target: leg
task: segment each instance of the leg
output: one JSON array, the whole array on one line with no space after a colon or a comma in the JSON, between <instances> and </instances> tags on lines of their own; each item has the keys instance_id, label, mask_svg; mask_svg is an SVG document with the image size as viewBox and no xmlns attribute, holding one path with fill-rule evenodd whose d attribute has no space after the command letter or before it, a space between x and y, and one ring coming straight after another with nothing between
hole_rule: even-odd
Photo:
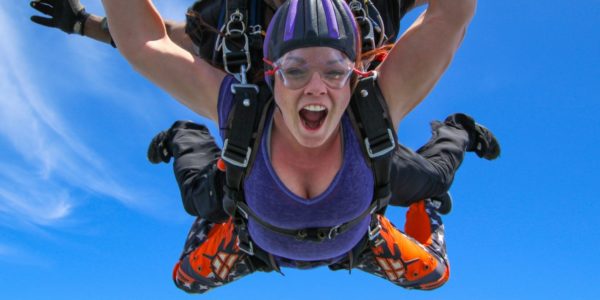
<instances>
[{"instance_id":1,"label":"leg","mask_svg":"<svg viewBox=\"0 0 600 300\"><path fill-rule=\"evenodd\" d=\"M415 152L401 145L396 148L392 161L390 178L392 193L391 205L409 206L413 202L437 196L444 193L449 189L455 174L463 160L469 141L468 133L464 129L438 122L432 122L432 136L428 143Z\"/></svg>"},{"instance_id":2,"label":"leg","mask_svg":"<svg viewBox=\"0 0 600 300\"><path fill-rule=\"evenodd\" d=\"M169 162L171 157L175 157L173 166L176 179L179 186L185 210L191 215L204 218L216 223L224 222L229 216L222 210L223 185L224 173L217 170L215 164L220 154L219 148L205 126L186 121L176 121L171 128L156 135L149 146L148 153L149 160L154 163Z\"/></svg>"},{"instance_id":3,"label":"leg","mask_svg":"<svg viewBox=\"0 0 600 300\"><path fill-rule=\"evenodd\" d=\"M177 287L189 293L203 293L213 288L224 285L251 273L254 271L250 258L245 253L240 251L237 245L237 236L234 231L234 227L231 220L225 223L216 224L198 217L191 229L179 262L175 266L173 273L173 279Z\"/></svg>"},{"instance_id":4,"label":"leg","mask_svg":"<svg viewBox=\"0 0 600 300\"><path fill-rule=\"evenodd\" d=\"M383 243L378 246L371 245L369 249L359 256L357 268L388 280L395 284L406 288L423 289L427 290L436 288L444 284L449 279L449 266L445 247L443 223L431 205L429 199L412 204L407 213L405 228L406 233L402 233L385 217L379 215L379 222L382 228L380 233Z\"/></svg>"},{"instance_id":5,"label":"leg","mask_svg":"<svg viewBox=\"0 0 600 300\"><path fill-rule=\"evenodd\" d=\"M497 139L489 130L477 123L469 116L462 114L455 114L450 116L443 122L432 122L432 136L428 143L415 152L401 145L398 146L393 156L390 177L392 196L391 205L408 206L416 201L440 196L447 192L453 182L454 176L463 160L465 152L474 152L480 157L490 160L495 159L500 153L500 148Z\"/></svg>"}]
</instances>

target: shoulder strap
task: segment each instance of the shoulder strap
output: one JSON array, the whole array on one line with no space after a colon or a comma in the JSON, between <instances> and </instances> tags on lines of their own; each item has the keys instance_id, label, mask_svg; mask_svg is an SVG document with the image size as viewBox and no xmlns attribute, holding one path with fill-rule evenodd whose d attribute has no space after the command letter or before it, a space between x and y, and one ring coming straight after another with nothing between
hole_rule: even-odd
<instances>
[{"instance_id":1,"label":"shoulder strap","mask_svg":"<svg viewBox=\"0 0 600 300\"><path fill-rule=\"evenodd\" d=\"M250 84L233 84L231 88L234 95L234 100L233 108L229 117L228 133L223 146L221 157L227 166L226 177L226 187L231 190L237 193L241 193L243 182L246 172L251 166L256 154L255 150L260 142L260 137L263 130L266 117L268 111L271 106L271 92L266 88L259 89L258 85Z\"/></svg>"},{"instance_id":2,"label":"shoulder strap","mask_svg":"<svg viewBox=\"0 0 600 300\"><path fill-rule=\"evenodd\" d=\"M373 171L375 182L373 201L377 203L377 212L383 214L391 196L390 183L390 170L391 158L396 145L395 134L391 120L387 111L387 106L376 82L377 73L373 72L371 76L360 79L351 100L349 109L351 118L356 129L363 141L363 152Z\"/></svg>"}]
</instances>

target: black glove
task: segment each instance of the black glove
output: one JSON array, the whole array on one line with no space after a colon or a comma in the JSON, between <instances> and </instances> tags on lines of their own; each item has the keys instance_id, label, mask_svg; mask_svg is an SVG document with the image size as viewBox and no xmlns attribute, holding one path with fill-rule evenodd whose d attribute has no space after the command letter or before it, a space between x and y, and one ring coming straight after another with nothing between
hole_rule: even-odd
<instances>
[{"instance_id":1,"label":"black glove","mask_svg":"<svg viewBox=\"0 0 600 300\"><path fill-rule=\"evenodd\" d=\"M83 35L84 25L90 14L86 12L84 7L79 0L38 0L30 2L31 7L45 15L50 17L44 17L35 15L30 17L32 22L45 26L57 28L69 34L76 33Z\"/></svg>"}]
</instances>

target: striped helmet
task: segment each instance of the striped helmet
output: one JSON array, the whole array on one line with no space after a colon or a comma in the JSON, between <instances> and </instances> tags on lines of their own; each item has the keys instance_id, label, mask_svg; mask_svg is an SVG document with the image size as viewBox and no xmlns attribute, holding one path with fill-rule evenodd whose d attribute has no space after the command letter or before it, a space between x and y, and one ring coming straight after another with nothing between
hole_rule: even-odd
<instances>
[{"instance_id":1,"label":"striped helmet","mask_svg":"<svg viewBox=\"0 0 600 300\"><path fill-rule=\"evenodd\" d=\"M268 61L273 62L280 58L286 53L299 48L312 47L330 47L338 50L345 54L350 60L354 61L359 53L359 35L356 22L350 9L344 0L288 0L280 6L269 24L263 46L263 56ZM265 74L267 83L272 84L271 76ZM270 66L265 66L267 70Z\"/></svg>"}]
</instances>

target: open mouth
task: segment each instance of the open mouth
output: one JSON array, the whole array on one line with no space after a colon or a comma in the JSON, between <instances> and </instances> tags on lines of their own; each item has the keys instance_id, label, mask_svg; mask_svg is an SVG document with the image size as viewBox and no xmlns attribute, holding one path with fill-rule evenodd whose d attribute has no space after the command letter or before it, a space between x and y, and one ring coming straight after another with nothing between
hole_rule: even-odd
<instances>
[{"instance_id":1,"label":"open mouth","mask_svg":"<svg viewBox=\"0 0 600 300\"><path fill-rule=\"evenodd\" d=\"M323 106L319 105L307 105L300 110L299 114L303 124L307 129L312 130L318 130L321 126L326 118L329 111Z\"/></svg>"}]
</instances>

